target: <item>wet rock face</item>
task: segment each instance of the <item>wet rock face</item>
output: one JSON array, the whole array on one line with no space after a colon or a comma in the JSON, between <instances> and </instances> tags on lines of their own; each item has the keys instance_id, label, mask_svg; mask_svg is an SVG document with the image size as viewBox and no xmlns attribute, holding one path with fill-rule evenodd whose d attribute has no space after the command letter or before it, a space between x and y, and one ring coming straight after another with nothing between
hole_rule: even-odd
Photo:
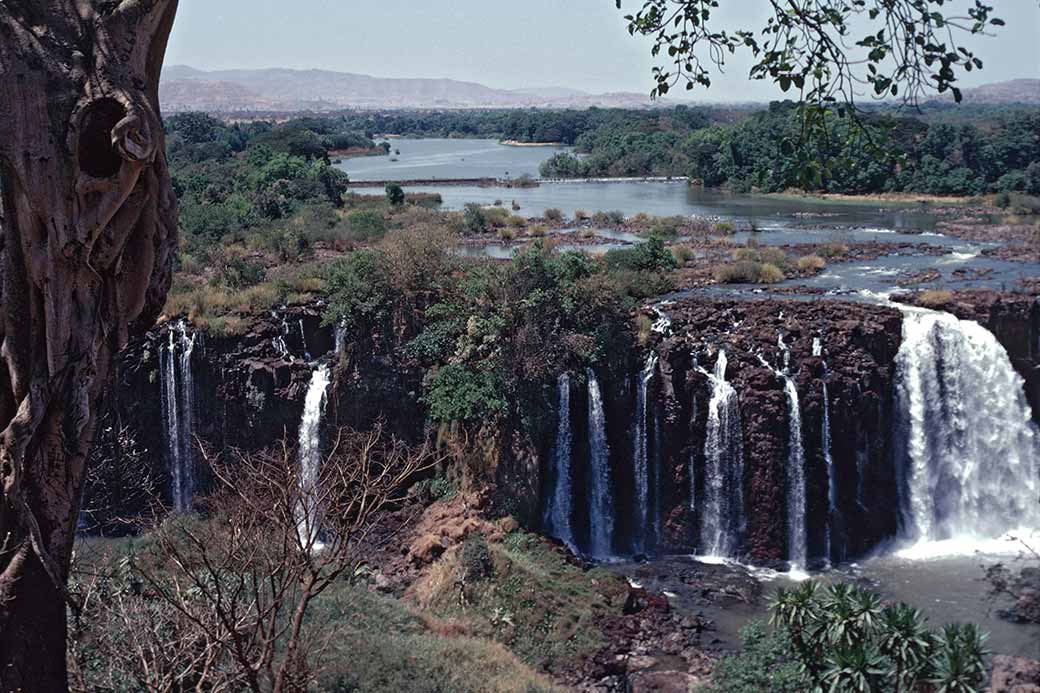
<instances>
[{"instance_id":1,"label":"wet rock face","mask_svg":"<svg viewBox=\"0 0 1040 693\"><path fill-rule=\"evenodd\" d=\"M313 369L312 359L328 358L336 370L335 385L328 390L325 425L348 425L362 429L381 417L393 433L410 442L423 434L424 418L418 401L422 374L401 366L363 336L345 339L341 353L335 353L336 328L321 324L321 304L287 307L271 313L252 316L245 334L230 336L197 335L191 358L194 400L192 433L216 451L231 447L254 451L274 444L285 437L294 445L304 399ZM113 422L128 427L152 466L151 475L157 485L153 495L169 501L170 476L163 406L163 373L161 353L169 349L169 332L176 325L165 322L131 344L121 354L111 407ZM196 465L196 490L204 491L208 483L202 465ZM174 348L178 359L185 350L177 343Z\"/></svg>"},{"instance_id":2,"label":"wet rock face","mask_svg":"<svg viewBox=\"0 0 1040 693\"><path fill-rule=\"evenodd\" d=\"M700 519L696 497L703 494L706 432L711 383L703 371L711 371L720 349L725 349L729 361L725 376L739 397L744 461L743 483L746 525L741 541L741 554L766 565L786 557L786 497L789 421L783 380L775 371L784 367L780 334L790 353L787 369L799 392L806 468L806 509L810 557L823 555L828 504L828 480L823 447L823 385L826 378L830 405L831 454L834 462L840 518L835 521L831 541L840 544L831 554L856 555L896 532L896 488L891 462L891 421L893 364L901 339L901 317L898 309L854 303L769 300L760 301L698 300L671 306L672 334L657 346L662 361L663 386L656 390L656 402L663 413L661 455L668 484L663 491L666 534L661 549L686 551L697 548ZM823 355L813 356L813 338L821 339Z\"/></svg>"}]
</instances>

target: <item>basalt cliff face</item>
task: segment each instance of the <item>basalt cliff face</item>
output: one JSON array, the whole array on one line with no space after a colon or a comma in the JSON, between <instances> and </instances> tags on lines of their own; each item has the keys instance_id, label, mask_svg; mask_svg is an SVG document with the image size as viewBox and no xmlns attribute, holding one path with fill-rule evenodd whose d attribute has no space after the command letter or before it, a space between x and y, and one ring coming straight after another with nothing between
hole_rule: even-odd
<instances>
[{"instance_id":1,"label":"basalt cliff face","mask_svg":"<svg viewBox=\"0 0 1040 693\"><path fill-rule=\"evenodd\" d=\"M562 522L574 547L590 554L595 539L604 553L624 555L698 551L778 565L802 556L810 565L861 555L898 532L900 483L895 451L897 366L904 319L897 307L833 301L697 299L665 306L671 325L661 324L640 352L613 355L605 367L570 374L565 382L546 385L544 431L523 431L519 420L485 436L463 462L475 468L491 466L484 478L493 482L495 506L530 527L549 531ZM253 317L245 334L229 338L192 333L192 327L171 320L130 346L123 352L107 431L127 430L149 471L155 494L176 506L177 488L201 495L209 482L198 459L172 442L200 440L215 451L230 446L255 450L297 435L308 385L318 359L332 366L322 425L364 427L381 418L395 435L411 441L436 436L421 401L422 371L403 362L380 335L353 335L321 323L322 305L301 305ZM1040 410L1040 307L1034 297L980 293L957 296L946 309L961 318L976 320L995 335L1024 379L1035 418ZM111 533L124 526L100 521L86 529ZM99 445L96 457L119 456L119 446ZM453 431L440 429L440 439L451 441Z\"/></svg>"}]
</instances>

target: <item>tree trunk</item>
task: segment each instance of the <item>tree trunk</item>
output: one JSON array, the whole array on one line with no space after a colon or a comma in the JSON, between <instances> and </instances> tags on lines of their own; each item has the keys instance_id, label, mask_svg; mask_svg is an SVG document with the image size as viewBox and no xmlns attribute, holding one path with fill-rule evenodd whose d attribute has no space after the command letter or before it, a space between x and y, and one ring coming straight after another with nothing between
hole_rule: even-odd
<instances>
[{"instance_id":1,"label":"tree trunk","mask_svg":"<svg viewBox=\"0 0 1040 693\"><path fill-rule=\"evenodd\" d=\"M66 690L66 580L76 526L86 458L93 438L96 414L108 390L114 356L132 332L150 327L161 310L169 286L172 257L176 247L176 209L165 158L157 87L177 0L0 0L0 319L0 626L0 692Z\"/></svg>"}]
</instances>

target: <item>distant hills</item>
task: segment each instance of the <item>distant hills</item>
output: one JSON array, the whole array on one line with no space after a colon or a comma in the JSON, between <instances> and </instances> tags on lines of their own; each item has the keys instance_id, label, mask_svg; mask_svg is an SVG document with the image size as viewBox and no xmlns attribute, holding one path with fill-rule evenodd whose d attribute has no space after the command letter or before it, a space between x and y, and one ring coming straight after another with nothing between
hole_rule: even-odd
<instances>
[{"instance_id":1,"label":"distant hills","mask_svg":"<svg viewBox=\"0 0 1040 693\"><path fill-rule=\"evenodd\" d=\"M1016 104L1040 105L1040 79L1016 79L1008 81L986 84L979 87L964 89L962 94L965 103Z\"/></svg>"},{"instance_id":2,"label":"distant hills","mask_svg":"<svg viewBox=\"0 0 1040 693\"><path fill-rule=\"evenodd\" d=\"M514 90L495 89L481 84L448 79L382 78L367 75L320 70L265 69L205 71L178 65L165 68L160 88L160 96L165 112L200 110L219 112L255 111L325 111L349 108L403 109L408 108L586 108L591 106L637 108L648 108L663 105L651 101L646 94L627 93L590 94L574 89L551 87Z\"/></svg>"},{"instance_id":3,"label":"distant hills","mask_svg":"<svg viewBox=\"0 0 1040 693\"><path fill-rule=\"evenodd\" d=\"M165 68L160 88L161 101L166 112L197 110L214 112L329 111L351 108L396 109L527 108L586 108L590 107L649 108L674 105L674 100L651 101L646 94L623 92L592 94L575 89L552 86L513 90L496 89L478 83L446 79L402 78L383 78L366 75L322 70L265 69L205 71L186 66L175 65ZM964 102L975 103L1040 105L1040 79L1017 79L964 90Z\"/></svg>"}]
</instances>

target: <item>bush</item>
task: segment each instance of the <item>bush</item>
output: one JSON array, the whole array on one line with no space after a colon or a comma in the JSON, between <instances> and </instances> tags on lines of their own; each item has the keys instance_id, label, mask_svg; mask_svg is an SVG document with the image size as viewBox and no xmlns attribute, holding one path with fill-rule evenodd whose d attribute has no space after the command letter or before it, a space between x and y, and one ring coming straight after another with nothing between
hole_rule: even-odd
<instances>
[{"instance_id":1,"label":"bush","mask_svg":"<svg viewBox=\"0 0 1040 693\"><path fill-rule=\"evenodd\" d=\"M549 208L545 210L544 215L545 219L551 222L561 222L564 218L563 214L561 210L557 208Z\"/></svg>"},{"instance_id":2,"label":"bush","mask_svg":"<svg viewBox=\"0 0 1040 693\"><path fill-rule=\"evenodd\" d=\"M782 282L785 277L784 273L780 268L773 264L757 262L752 260L739 260L739 261L719 266L714 273L715 279L721 283L756 283L761 284Z\"/></svg>"},{"instance_id":3,"label":"bush","mask_svg":"<svg viewBox=\"0 0 1040 693\"><path fill-rule=\"evenodd\" d=\"M548 231L546 225L542 224L534 224L529 227L528 231L529 235L536 238L540 238L546 236Z\"/></svg>"},{"instance_id":4,"label":"bush","mask_svg":"<svg viewBox=\"0 0 1040 693\"><path fill-rule=\"evenodd\" d=\"M672 246L671 250L679 266L683 265L690 260L696 258L696 252L689 245L678 245Z\"/></svg>"},{"instance_id":5,"label":"bush","mask_svg":"<svg viewBox=\"0 0 1040 693\"><path fill-rule=\"evenodd\" d=\"M500 239L508 241L512 240L516 237L516 233L515 229L509 226L499 228L497 234Z\"/></svg>"},{"instance_id":6,"label":"bush","mask_svg":"<svg viewBox=\"0 0 1040 693\"><path fill-rule=\"evenodd\" d=\"M581 222L579 221L584 221L589 220L590 217L588 212L581 209L575 210L575 220Z\"/></svg>"},{"instance_id":7,"label":"bush","mask_svg":"<svg viewBox=\"0 0 1040 693\"><path fill-rule=\"evenodd\" d=\"M390 183L386 185L385 191L387 201L393 206L399 206L405 203L405 194L401 186L396 183Z\"/></svg>"},{"instance_id":8,"label":"bush","mask_svg":"<svg viewBox=\"0 0 1040 693\"><path fill-rule=\"evenodd\" d=\"M424 381L425 391L423 399L429 407L429 414L434 420L443 422L460 421L485 421L497 418L506 413L508 407L502 380L498 373L476 365L471 368L458 364L450 363L428 373Z\"/></svg>"},{"instance_id":9,"label":"bush","mask_svg":"<svg viewBox=\"0 0 1040 693\"><path fill-rule=\"evenodd\" d=\"M371 241L382 237L387 231L386 221L381 213L373 210L356 210L349 213L346 219L349 229L348 236L351 240L360 241Z\"/></svg>"},{"instance_id":10,"label":"bush","mask_svg":"<svg viewBox=\"0 0 1040 693\"><path fill-rule=\"evenodd\" d=\"M952 292L945 290L927 290L918 294L915 298L915 303L920 306L928 308L937 309L946 306L952 301L953 297Z\"/></svg>"},{"instance_id":11,"label":"bush","mask_svg":"<svg viewBox=\"0 0 1040 693\"><path fill-rule=\"evenodd\" d=\"M801 257L797 261L796 266L801 271L808 271L817 272L825 268L827 263L823 258L817 255L810 255Z\"/></svg>"},{"instance_id":12,"label":"bush","mask_svg":"<svg viewBox=\"0 0 1040 693\"><path fill-rule=\"evenodd\" d=\"M474 203L470 203L465 205L463 216L463 225L466 232L473 234L483 233L487 230L488 222L487 216L480 205Z\"/></svg>"},{"instance_id":13,"label":"bush","mask_svg":"<svg viewBox=\"0 0 1040 693\"><path fill-rule=\"evenodd\" d=\"M766 691L773 693L800 693L811 689L811 683L795 661L789 634L784 631L770 631L762 621L754 621L740 630L743 646L739 654L727 657L718 662L712 673L712 682L708 690L712 693L760 693Z\"/></svg>"},{"instance_id":14,"label":"bush","mask_svg":"<svg viewBox=\"0 0 1040 693\"><path fill-rule=\"evenodd\" d=\"M477 582L492 577L494 573L494 568L486 540L481 534L471 534L462 544L460 557L462 572L462 579L464 583Z\"/></svg>"},{"instance_id":15,"label":"bush","mask_svg":"<svg viewBox=\"0 0 1040 693\"><path fill-rule=\"evenodd\" d=\"M714 223L713 230L714 233L720 235L731 235L735 229L733 222L724 221Z\"/></svg>"},{"instance_id":16,"label":"bush","mask_svg":"<svg viewBox=\"0 0 1040 693\"><path fill-rule=\"evenodd\" d=\"M604 256L604 261L610 269L621 270L653 272L663 270L671 270L677 268L677 262L675 257L664 245L662 240L656 236L651 236L647 241L629 248L609 250Z\"/></svg>"},{"instance_id":17,"label":"bush","mask_svg":"<svg viewBox=\"0 0 1040 693\"><path fill-rule=\"evenodd\" d=\"M615 210L616 211L598 211L592 215L592 219L593 223L601 226L618 225L623 224L625 220L625 217L623 212Z\"/></svg>"},{"instance_id":18,"label":"bush","mask_svg":"<svg viewBox=\"0 0 1040 693\"><path fill-rule=\"evenodd\" d=\"M849 247L843 243L835 241L833 241L816 248L816 254L825 258L830 258L843 256L849 252Z\"/></svg>"}]
</instances>

